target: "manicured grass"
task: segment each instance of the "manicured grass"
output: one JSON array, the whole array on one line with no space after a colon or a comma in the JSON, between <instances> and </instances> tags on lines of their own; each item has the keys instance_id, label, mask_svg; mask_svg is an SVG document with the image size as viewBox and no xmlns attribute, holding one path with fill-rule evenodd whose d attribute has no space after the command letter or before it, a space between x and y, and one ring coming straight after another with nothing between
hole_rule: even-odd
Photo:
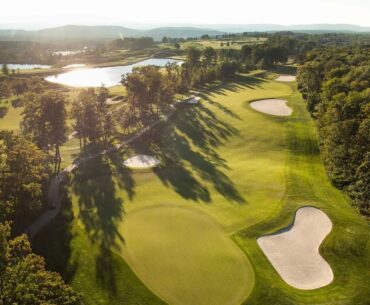
<instances>
[{"instance_id":1,"label":"manicured grass","mask_svg":"<svg viewBox=\"0 0 370 305\"><path fill-rule=\"evenodd\" d=\"M207 47L211 47L215 49L241 49L243 45L261 44L265 42L267 38L261 38L257 39L256 37L244 37L246 38L237 39L232 43L233 40L200 40L188 41L180 44L182 49L185 49L191 47L196 47L202 49ZM159 47L166 48L175 48L173 43L161 43ZM231 43L228 47L227 44L226 46L227 42ZM220 44L223 43L223 46Z\"/></svg>"},{"instance_id":2,"label":"manicured grass","mask_svg":"<svg viewBox=\"0 0 370 305\"><path fill-rule=\"evenodd\" d=\"M127 95L126 89L125 87L121 85L116 85L118 86L113 86L108 88L109 92L109 94L115 97L115 96L119 96L123 97Z\"/></svg>"},{"instance_id":3,"label":"manicured grass","mask_svg":"<svg viewBox=\"0 0 370 305\"><path fill-rule=\"evenodd\" d=\"M170 304L185 304L212 305L240 304L250 292L254 284L254 276L252 267L244 254L223 232L217 224L205 214L187 206L181 207L175 207L171 205L140 209L128 214L119 230L123 235L125 245L121 249L120 253L129 263L131 267L150 288Z\"/></svg>"},{"instance_id":4,"label":"manicured grass","mask_svg":"<svg viewBox=\"0 0 370 305\"><path fill-rule=\"evenodd\" d=\"M21 114L23 110L23 107L19 107L15 108L10 105L9 104L7 111L7 112L4 117L0 118L0 130L12 130L16 131L20 129L19 125L21 121L22 117Z\"/></svg>"},{"instance_id":5,"label":"manicured grass","mask_svg":"<svg viewBox=\"0 0 370 305\"><path fill-rule=\"evenodd\" d=\"M279 304L283 305L298 304L341 304L345 305L354 304L367 304L370 298L369 283L370 250L369 245L369 228L365 221L359 216L357 210L351 207L348 199L330 184L320 157L316 128L306 109L300 94L296 93L289 98L290 104L295 111L286 125L287 151L288 155L286 161L286 191L280 207L266 219L255 225L239 232L232 237L251 259L256 275L256 283L254 291L245 304ZM309 291L298 290L287 285L279 276L258 246L256 240L260 236L274 232L285 227L291 223L296 210L305 205L310 205L320 208L329 216L333 223L333 229L322 245L320 252L329 263L334 273L334 281L329 285L320 289Z\"/></svg>"},{"instance_id":6,"label":"manicured grass","mask_svg":"<svg viewBox=\"0 0 370 305\"><path fill-rule=\"evenodd\" d=\"M253 267L255 275L255 286L244 304L366 304L368 274L364 271L369 264L368 228L346 198L329 183L319 155L316 129L294 84L282 83L262 78L263 74L241 77L234 82L204 91L202 103L196 106L184 105L179 107L174 117L118 154L113 154L87 163L72 174L68 189L73 213L68 222L68 257L59 266L55 249L59 239L51 228L58 227L58 219L41 233L39 238L50 247L41 252L47 256L50 266L62 271L75 289L84 293L84 304L156 304L162 302L132 274L131 268L148 287L171 304L214 304L211 300L221 299L224 304L234 304L240 297L235 288L235 281L224 278L217 284L234 289L234 294L227 296L223 289L216 289L212 280L203 281L203 285L193 286L204 278L204 274L194 268L205 260L202 256L193 260L193 255L203 243L205 256L214 251L220 251L215 243L229 234L245 253ZM296 208L306 204L314 205L324 210L333 221L334 229L322 246L322 253L333 269L335 276L334 282L328 287L313 291L302 291L292 288L281 280L256 243L256 238L290 224ZM294 111L292 117L275 117L256 112L249 107L248 102L263 98L286 98ZM162 161L162 166L149 170L132 171L122 166L124 159L137 153L152 154ZM180 207L202 212L220 227L218 235L200 220L195 220L180 213L173 216L162 210L164 206L172 209ZM217 277L218 267L226 262L211 259L203 266ZM187 267L192 271L192 280L172 275ZM196 231L207 236L211 234L212 243L204 242L202 236L193 237ZM172 258L166 249L176 249L178 257ZM235 257L229 263L237 267L241 260ZM253 272L250 271L246 281L252 285ZM147 214L144 218L132 216L139 211ZM227 240L224 252L231 248L231 240ZM161 212L154 215L148 213L154 208ZM246 288L244 280L239 279L239 285ZM191 252L189 262L183 257ZM206 294L208 298L191 299ZM103 274L105 286L100 283ZM110 290L112 285L121 289ZM224 271L230 275L236 271ZM189 228L181 228L187 223ZM138 261L133 260L133 253Z\"/></svg>"}]
</instances>

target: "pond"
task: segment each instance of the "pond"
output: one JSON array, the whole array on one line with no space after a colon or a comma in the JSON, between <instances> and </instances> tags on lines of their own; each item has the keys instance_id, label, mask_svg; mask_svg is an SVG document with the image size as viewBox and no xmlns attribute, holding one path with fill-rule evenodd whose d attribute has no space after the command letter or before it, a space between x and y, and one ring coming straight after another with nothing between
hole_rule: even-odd
<instances>
[{"instance_id":1,"label":"pond","mask_svg":"<svg viewBox=\"0 0 370 305\"><path fill-rule=\"evenodd\" d=\"M73 68L80 68L85 66L85 64L69 64L71 65L67 65L62 68L68 69Z\"/></svg>"},{"instance_id":2,"label":"pond","mask_svg":"<svg viewBox=\"0 0 370 305\"><path fill-rule=\"evenodd\" d=\"M49 76L45 78L48 81L65 85L76 87L98 87L102 85L107 86L107 87L116 85L120 83L122 75L131 72L134 67L144 66L149 65L153 65L163 67L168 63L177 63L181 64L183 62L178 60L170 59L163 59L153 58L151 59L144 60L131 65L120 66L99 68L91 68L79 69L57 75Z\"/></svg>"},{"instance_id":3,"label":"pond","mask_svg":"<svg viewBox=\"0 0 370 305\"><path fill-rule=\"evenodd\" d=\"M47 65L33 64L7 64L8 69L11 70L24 70L41 69L48 69L52 66ZM0 68L2 68L3 64L0 64Z\"/></svg>"},{"instance_id":4,"label":"pond","mask_svg":"<svg viewBox=\"0 0 370 305\"><path fill-rule=\"evenodd\" d=\"M85 52L83 51L77 50L79 51L57 51L52 53L53 55L62 56L76 55Z\"/></svg>"}]
</instances>

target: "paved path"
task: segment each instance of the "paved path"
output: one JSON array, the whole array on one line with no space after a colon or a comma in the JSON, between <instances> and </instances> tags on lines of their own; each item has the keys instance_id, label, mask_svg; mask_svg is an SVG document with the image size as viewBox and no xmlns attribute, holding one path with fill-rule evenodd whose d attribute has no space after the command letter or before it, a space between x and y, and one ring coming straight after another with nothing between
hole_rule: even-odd
<instances>
[{"instance_id":1,"label":"paved path","mask_svg":"<svg viewBox=\"0 0 370 305\"><path fill-rule=\"evenodd\" d=\"M58 174L52 179L51 184L49 188L48 195L48 200L49 204L52 208L45 211L34 223L30 225L26 231L26 233L31 241L38 232L39 232L41 228L48 224L50 221L56 217L60 210L61 205L61 201L60 186L63 181L67 176L70 173L77 168L83 163L89 160L93 159L111 152L115 150L119 150L124 146L134 141L146 133L161 122L168 120L174 114L176 110L175 106L171 105L171 109L168 114L158 119L149 125L140 130L138 133L114 147L110 148L74 161L74 162L65 168Z\"/></svg>"}]
</instances>

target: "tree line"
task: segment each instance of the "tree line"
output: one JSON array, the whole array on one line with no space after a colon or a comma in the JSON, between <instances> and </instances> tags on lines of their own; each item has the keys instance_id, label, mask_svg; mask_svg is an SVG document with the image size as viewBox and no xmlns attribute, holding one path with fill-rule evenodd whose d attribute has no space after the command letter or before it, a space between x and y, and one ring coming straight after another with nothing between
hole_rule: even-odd
<instances>
[{"instance_id":1,"label":"tree line","mask_svg":"<svg viewBox=\"0 0 370 305\"><path fill-rule=\"evenodd\" d=\"M370 60L370 50L369 46L352 47L331 47L315 50L307 54L307 62L299 68L297 77L298 87L307 102L307 107L311 114L317 119L322 153L329 176L337 187L346 191L364 215L369 215L370 197Z\"/></svg>"},{"instance_id":2,"label":"tree line","mask_svg":"<svg viewBox=\"0 0 370 305\"><path fill-rule=\"evenodd\" d=\"M126 37L122 39L117 39L112 41L109 43L107 48L110 50L128 49L135 50L150 48L154 46L154 42L153 38L149 37L131 38Z\"/></svg>"},{"instance_id":3,"label":"tree line","mask_svg":"<svg viewBox=\"0 0 370 305\"><path fill-rule=\"evenodd\" d=\"M66 305L75 305L80 304L79 295L63 282L62 278L57 273L46 271L44 258L32 253L29 241L23 232L40 214L48 206L47 195L51 177L59 170L61 158L59 149L61 144L66 141L66 120L67 116L65 96L61 93L50 91L37 93L33 92L26 92L21 98L24 106L23 117L21 124L21 133L17 134L10 131L0 131L0 304L18 304L31 305L35 304Z\"/></svg>"},{"instance_id":4,"label":"tree line","mask_svg":"<svg viewBox=\"0 0 370 305\"><path fill-rule=\"evenodd\" d=\"M47 271L45 267L45 263L43 258L32 253L31 247L26 235L21 233L29 222L37 216L45 203L45 195L50 175L48 155L31 142L21 136L17 136L10 132L1 131L0 136L0 304L41 305L45 304L56 305L80 305L80 296L65 284L59 274Z\"/></svg>"}]
</instances>

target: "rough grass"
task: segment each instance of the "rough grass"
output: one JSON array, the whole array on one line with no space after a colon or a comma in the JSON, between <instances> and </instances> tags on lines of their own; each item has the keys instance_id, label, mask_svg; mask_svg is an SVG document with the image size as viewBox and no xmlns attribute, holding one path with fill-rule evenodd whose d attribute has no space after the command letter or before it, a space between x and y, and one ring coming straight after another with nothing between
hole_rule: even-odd
<instances>
[{"instance_id":1,"label":"rough grass","mask_svg":"<svg viewBox=\"0 0 370 305\"><path fill-rule=\"evenodd\" d=\"M76 290L84 293L84 304L159 304L163 302L146 288L132 272L128 264L135 270L135 265L124 255L125 239L124 220L139 209L162 206L186 206L204 212L219 225L224 234L229 234L246 254L255 270L256 282L252 293L244 304L366 304L367 288L369 263L368 228L365 223L350 206L348 200L329 183L319 155L315 126L305 109L304 103L292 84L280 83L261 78L262 74L253 76L241 77L233 82L201 93L203 100L200 105L179 107L175 117L126 149L119 155L112 155L86 164L72 175L68 190L73 212L67 221L60 218L38 235L39 245L48 244L48 248L39 250L48 257L49 266L62 272ZM327 287L310 292L293 289L281 280L256 244L256 238L264 234L273 232L289 224L297 208L306 204L314 205L324 210L333 221L334 229L322 246L322 254L332 267L335 277L334 282ZM249 107L248 102L260 98L286 98L293 109L293 116L288 118L274 117L255 112ZM162 167L150 170L132 171L122 166L123 159L137 153L153 154L162 160ZM191 288L193 284L174 277L172 269L162 273L158 277L171 276L174 285L184 286L185 291ZM64 230L60 229L67 246L65 250L57 252L61 239L53 227L64 228L57 222L69 224ZM168 220L165 213L150 220L158 227ZM169 295L169 290L164 286L153 289L161 296ZM156 255L155 259L166 263L167 256ZM163 236L163 242L176 243L168 236ZM155 270L153 265L145 270L149 275ZM184 304L174 298L171 304ZM207 289L213 286L205 280L204 284ZM141 279L147 283L146 277L137 272ZM194 272L194 280L199 282L198 274ZM187 246L197 248L190 240ZM215 290L212 296L216 298L219 291ZM211 263L216 270L219 264ZM140 228L142 221L135 225Z\"/></svg>"},{"instance_id":2,"label":"rough grass","mask_svg":"<svg viewBox=\"0 0 370 305\"><path fill-rule=\"evenodd\" d=\"M325 304L329 305L338 304L344 305L355 304L367 304L370 297L369 290L370 267L369 229L366 223L350 205L349 200L339 191L330 184L320 157L316 128L306 109L300 94L296 93L289 100L295 111L292 117L286 125L286 134L288 153L286 161L286 184L287 188L280 208L256 225L241 231L234 235L234 239L251 259L256 273L256 283L254 291L245 304L267 304L271 303L284 305L309 304ZM329 285L320 289L309 291L298 290L287 285L279 276L258 246L256 240L260 236L274 232L285 227L291 223L296 210L303 205L311 205L320 208L329 216L333 223L333 229L323 244L320 251L332 268L334 273L334 281Z\"/></svg>"}]
</instances>

